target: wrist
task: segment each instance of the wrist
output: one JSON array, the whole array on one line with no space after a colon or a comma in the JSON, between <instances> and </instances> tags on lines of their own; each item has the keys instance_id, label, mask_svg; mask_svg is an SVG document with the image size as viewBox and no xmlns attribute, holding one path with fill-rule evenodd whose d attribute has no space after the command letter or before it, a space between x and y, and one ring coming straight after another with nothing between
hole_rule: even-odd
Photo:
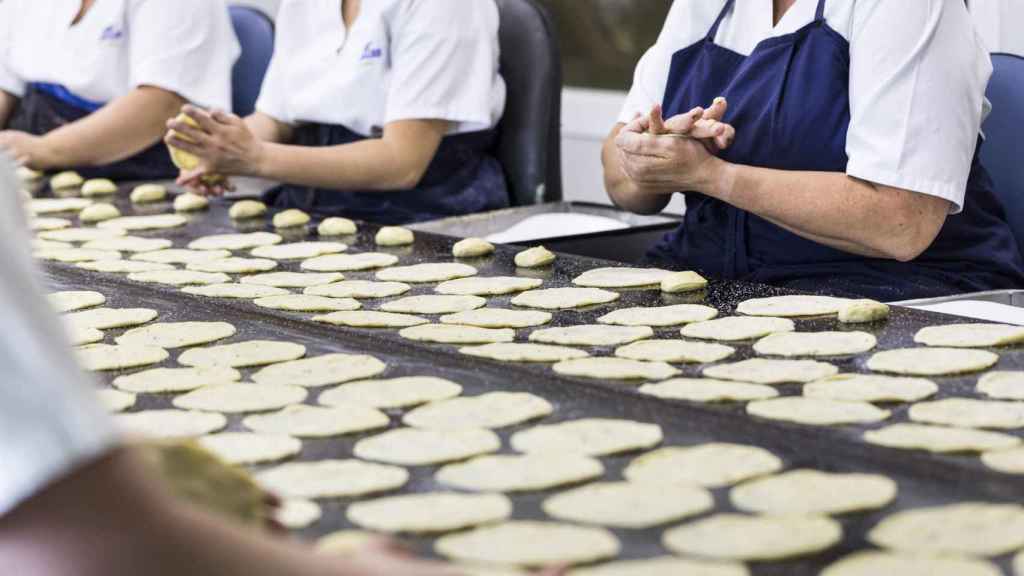
<instances>
[{"instance_id":1,"label":"wrist","mask_svg":"<svg viewBox=\"0 0 1024 576\"><path fill-rule=\"evenodd\" d=\"M697 192L725 201L731 194L735 177L736 165L730 163L717 157L713 157L706 164L698 183Z\"/></svg>"},{"instance_id":2,"label":"wrist","mask_svg":"<svg viewBox=\"0 0 1024 576\"><path fill-rule=\"evenodd\" d=\"M250 156L249 167L249 175L261 178L269 178L272 170L269 164L269 160L270 156L267 152L267 144L261 140L257 139L253 146L253 150Z\"/></svg>"}]
</instances>

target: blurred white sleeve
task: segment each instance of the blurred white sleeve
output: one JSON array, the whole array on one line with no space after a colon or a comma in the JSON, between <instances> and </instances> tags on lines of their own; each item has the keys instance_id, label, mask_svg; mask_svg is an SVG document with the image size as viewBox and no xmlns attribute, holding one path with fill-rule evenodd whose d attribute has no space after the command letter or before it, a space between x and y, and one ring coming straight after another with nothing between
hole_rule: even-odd
<instances>
[{"instance_id":1,"label":"blurred white sleeve","mask_svg":"<svg viewBox=\"0 0 1024 576\"><path fill-rule=\"evenodd\" d=\"M77 367L63 328L44 295L48 292L35 279L36 270L30 256L30 244L12 161L0 153L0 238L0 260L5 264L0 280L0 391L0 518L49 485L109 451L116 441L112 423L96 399L92 380Z\"/></svg>"},{"instance_id":2,"label":"blurred white sleeve","mask_svg":"<svg viewBox=\"0 0 1024 576\"><path fill-rule=\"evenodd\" d=\"M14 42L12 24L15 19L11 14L14 9L11 1L6 2L0 1L0 90L19 97L23 96L25 89L25 82L11 71L8 63L10 46Z\"/></svg>"}]
</instances>

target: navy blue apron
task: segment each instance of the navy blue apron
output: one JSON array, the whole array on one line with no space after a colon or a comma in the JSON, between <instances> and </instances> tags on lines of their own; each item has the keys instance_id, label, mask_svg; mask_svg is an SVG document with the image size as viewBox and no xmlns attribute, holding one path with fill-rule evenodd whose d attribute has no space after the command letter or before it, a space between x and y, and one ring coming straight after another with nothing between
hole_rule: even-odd
<instances>
[{"instance_id":1,"label":"navy blue apron","mask_svg":"<svg viewBox=\"0 0 1024 576\"><path fill-rule=\"evenodd\" d=\"M650 252L649 260L692 268L714 277L772 284L798 290L867 297L888 301L1024 286L1024 263L990 178L978 158L980 139L969 178L964 211L948 217L936 241L925 253L911 263L855 256L800 237L754 215L702 194L687 193L685 222ZM725 96L730 104L724 120L738 129L734 145L719 155L728 162L783 170L845 172L847 167L846 138L850 120L849 93L849 43L826 23L824 15L825 0L819 0L815 21L793 33L763 40L748 57L714 44L718 28L735 3L729 0L705 38L673 55L663 106L667 118L700 106L708 106L716 96Z\"/></svg>"},{"instance_id":2,"label":"navy blue apron","mask_svg":"<svg viewBox=\"0 0 1024 576\"><path fill-rule=\"evenodd\" d=\"M415 189L400 191L341 191L284 184L265 193L266 204L279 208L297 208L319 216L340 216L384 224L401 224L419 222L504 208L509 204L504 174L498 161L488 153L494 147L496 132L492 130L445 137L421 181ZM301 146L334 146L362 141L366 138L342 126L314 124L297 127L293 144Z\"/></svg>"},{"instance_id":3,"label":"navy blue apron","mask_svg":"<svg viewBox=\"0 0 1024 576\"><path fill-rule=\"evenodd\" d=\"M104 104L92 102L78 97L60 85L36 83L29 85L9 123L7 128L37 135L42 135L83 118L101 108ZM178 170L172 163L166 147L161 141L130 158L101 167L82 167L68 166L64 168L77 170L84 178L104 177L116 180L160 180L177 178Z\"/></svg>"}]
</instances>

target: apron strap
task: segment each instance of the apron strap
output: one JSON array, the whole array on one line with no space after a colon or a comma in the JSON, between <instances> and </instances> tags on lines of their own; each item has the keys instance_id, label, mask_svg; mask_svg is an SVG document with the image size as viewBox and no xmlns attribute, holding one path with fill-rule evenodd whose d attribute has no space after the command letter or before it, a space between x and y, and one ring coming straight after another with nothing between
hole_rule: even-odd
<instances>
[{"instance_id":1,"label":"apron strap","mask_svg":"<svg viewBox=\"0 0 1024 576\"><path fill-rule=\"evenodd\" d=\"M733 6L735 0L727 0L727 1L707 35L707 40L713 44L717 34L717 33L722 22Z\"/></svg>"},{"instance_id":2,"label":"apron strap","mask_svg":"<svg viewBox=\"0 0 1024 576\"><path fill-rule=\"evenodd\" d=\"M819 0L816 12L816 21L824 21L824 12L826 0Z\"/></svg>"}]
</instances>

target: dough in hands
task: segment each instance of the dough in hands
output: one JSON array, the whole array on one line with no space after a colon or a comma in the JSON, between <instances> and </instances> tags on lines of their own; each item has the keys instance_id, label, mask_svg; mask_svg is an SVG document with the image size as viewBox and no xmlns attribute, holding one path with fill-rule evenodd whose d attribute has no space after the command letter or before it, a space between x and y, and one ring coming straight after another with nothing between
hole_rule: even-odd
<instances>
[{"instance_id":1,"label":"dough in hands","mask_svg":"<svg viewBox=\"0 0 1024 576\"><path fill-rule=\"evenodd\" d=\"M375 243L379 246L387 247L406 246L414 243L414 235L412 231L402 227L386 226L380 228L375 237Z\"/></svg>"},{"instance_id":2,"label":"dough in hands","mask_svg":"<svg viewBox=\"0 0 1024 576\"><path fill-rule=\"evenodd\" d=\"M480 238L467 238L456 243L453 247L452 252L454 257L459 258L473 258L486 256L492 254L495 250L495 246L489 242Z\"/></svg>"},{"instance_id":3,"label":"dough in hands","mask_svg":"<svg viewBox=\"0 0 1024 576\"><path fill-rule=\"evenodd\" d=\"M83 197L92 197L116 194L118 190L117 185L112 181L108 179L101 179L91 179L86 181L82 184L81 191Z\"/></svg>"},{"instance_id":4,"label":"dough in hands","mask_svg":"<svg viewBox=\"0 0 1024 576\"><path fill-rule=\"evenodd\" d=\"M122 217L121 211L117 207L112 204L106 203L98 203L85 207L79 214L79 221L83 223L97 223Z\"/></svg>"},{"instance_id":5,"label":"dough in hands","mask_svg":"<svg viewBox=\"0 0 1024 576\"><path fill-rule=\"evenodd\" d=\"M322 221L318 227L318 235L323 236L337 236L352 235L357 233L357 226L352 220L344 218L335 217L331 217Z\"/></svg>"},{"instance_id":6,"label":"dough in hands","mask_svg":"<svg viewBox=\"0 0 1024 576\"><path fill-rule=\"evenodd\" d=\"M135 204L155 203L165 200L167 196L167 190L165 186L157 184L143 184L134 188L130 195L130 201Z\"/></svg>"},{"instance_id":7,"label":"dough in hands","mask_svg":"<svg viewBox=\"0 0 1024 576\"><path fill-rule=\"evenodd\" d=\"M304 226L312 220L309 215L302 211L297 209L289 209L275 214L272 220L273 226L278 229L293 228Z\"/></svg>"},{"instance_id":8,"label":"dough in hands","mask_svg":"<svg viewBox=\"0 0 1024 576\"><path fill-rule=\"evenodd\" d=\"M233 204L229 210L229 217L234 220L241 220L250 219L262 216L267 213L267 206L262 202L251 200L241 200Z\"/></svg>"},{"instance_id":9,"label":"dough in hands","mask_svg":"<svg viewBox=\"0 0 1024 576\"><path fill-rule=\"evenodd\" d=\"M191 193L184 193L179 195L174 199L173 208L176 212L194 212L204 210L209 207L209 200L202 196Z\"/></svg>"},{"instance_id":10,"label":"dough in hands","mask_svg":"<svg viewBox=\"0 0 1024 576\"><path fill-rule=\"evenodd\" d=\"M514 261L516 266L522 268L537 268L549 265L555 261L556 255L541 245L515 254Z\"/></svg>"}]
</instances>

